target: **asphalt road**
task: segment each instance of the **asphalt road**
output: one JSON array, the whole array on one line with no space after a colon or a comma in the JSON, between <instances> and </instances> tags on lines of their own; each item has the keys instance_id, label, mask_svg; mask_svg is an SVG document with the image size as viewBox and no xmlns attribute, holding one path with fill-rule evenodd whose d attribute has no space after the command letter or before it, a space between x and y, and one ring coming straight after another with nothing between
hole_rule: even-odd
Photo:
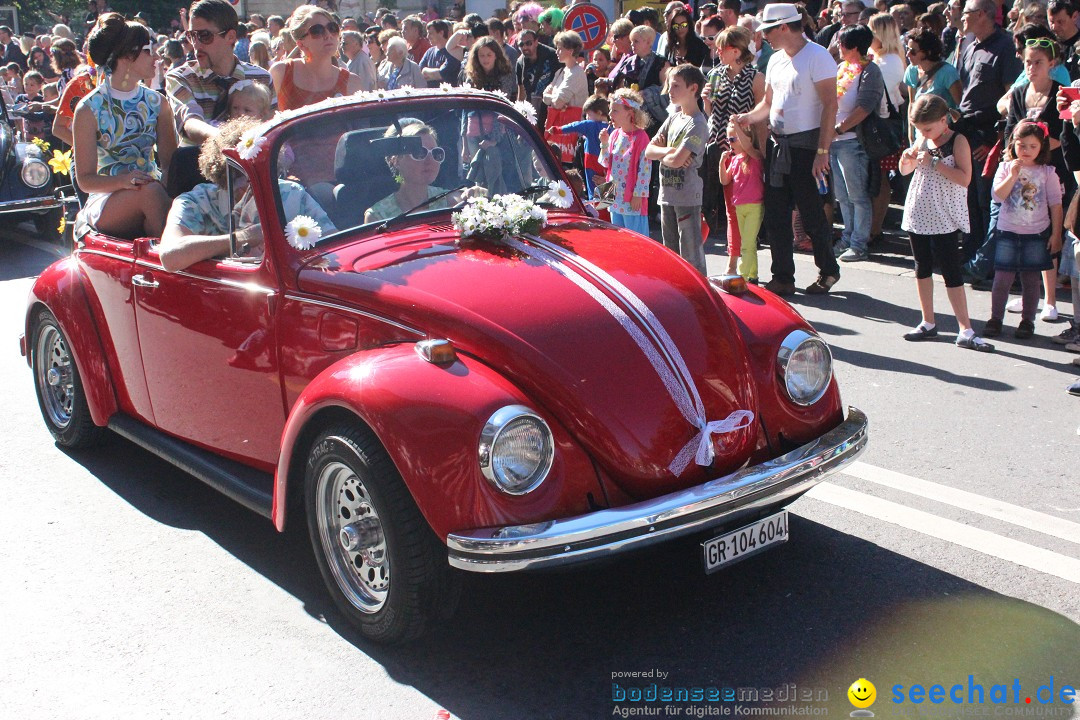
<instances>
[{"instance_id":1,"label":"asphalt road","mask_svg":"<svg viewBox=\"0 0 1080 720\"><path fill-rule=\"evenodd\" d=\"M877 684L876 717L1010 714L1015 707L991 704L992 685L1020 682L1019 709L1070 718L1072 705L1041 706L1036 689L1044 684L1080 686L1080 450L1080 401L1064 391L1075 376L1067 354L1047 339L1062 328L1041 323L1034 342L1001 339L993 356L961 350L949 343L907 344L899 336L918 321L913 280L902 255L883 253L877 262L844 267L842 280L828 297L797 296L793 302L831 344L844 399L871 417L871 445L850 474L836 476L791 507L791 541L715 575L703 575L696 541L669 544L604 566L573 572L468 578L461 610L446 626L412 646L389 650L364 643L342 622L324 592L303 534L276 534L272 525L118 437L93 453L65 453L53 445L36 407L29 368L16 351L26 292L51 255L10 230L0 245L0 384L8 388L0 432L0 718L275 718L428 720L445 707L456 719L512 720L621 717L630 709L666 717L702 717L781 708L843 718L853 710L845 691L859 677ZM620 692L670 688L743 688L782 688L769 702L614 702ZM893 703L894 686L964 684L959 693L967 703L969 675L986 688L985 704ZM973 316L987 318L989 293L972 293ZM815 278L806 256L797 263L800 286ZM796 694L798 703L778 702L779 692ZM941 316L941 329L955 332L955 323ZM718 271L725 258L711 256L709 265Z\"/></svg>"}]
</instances>

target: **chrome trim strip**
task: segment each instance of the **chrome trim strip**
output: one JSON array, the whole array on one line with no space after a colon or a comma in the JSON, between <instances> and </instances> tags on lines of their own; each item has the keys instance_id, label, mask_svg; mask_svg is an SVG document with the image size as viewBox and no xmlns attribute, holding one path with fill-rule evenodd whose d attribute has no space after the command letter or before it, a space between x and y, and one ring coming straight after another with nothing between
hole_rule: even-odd
<instances>
[{"instance_id":1,"label":"chrome trim strip","mask_svg":"<svg viewBox=\"0 0 1080 720\"><path fill-rule=\"evenodd\" d=\"M54 196L46 196L44 197L34 198L12 201L0 202L0 213L39 209L61 207L61 202Z\"/></svg>"},{"instance_id":2,"label":"chrome trim strip","mask_svg":"<svg viewBox=\"0 0 1080 720\"><path fill-rule=\"evenodd\" d=\"M122 256L104 251L100 250L83 247L79 247L76 251L77 254L86 254L97 255L131 263L133 258L130 256Z\"/></svg>"},{"instance_id":3,"label":"chrome trim strip","mask_svg":"<svg viewBox=\"0 0 1080 720\"><path fill-rule=\"evenodd\" d=\"M286 293L284 297L290 300L309 303L333 309L356 314L389 324L400 329L417 335L421 337L426 337L426 333L382 316L352 307L346 306L293 294Z\"/></svg>"},{"instance_id":4,"label":"chrome trim strip","mask_svg":"<svg viewBox=\"0 0 1080 720\"><path fill-rule=\"evenodd\" d=\"M853 460L864 450L867 440L867 417L860 410L850 407L845 421L819 438L780 457L685 490L635 504L542 523L504 528L493 527L449 534L447 541L449 563L456 568L477 572L504 572L569 564L600 558L706 529L750 512L797 496Z\"/></svg>"},{"instance_id":5,"label":"chrome trim strip","mask_svg":"<svg viewBox=\"0 0 1080 720\"><path fill-rule=\"evenodd\" d=\"M190 273L184 270L172 271L167 271L159 264L140 259L135 261L137 266L188 278L209 282L247 291L258 292L271 296L278 292L274 289L264 287L253 282L244 282L223 278L216 278Z\"/></svg>"}]
</instances>

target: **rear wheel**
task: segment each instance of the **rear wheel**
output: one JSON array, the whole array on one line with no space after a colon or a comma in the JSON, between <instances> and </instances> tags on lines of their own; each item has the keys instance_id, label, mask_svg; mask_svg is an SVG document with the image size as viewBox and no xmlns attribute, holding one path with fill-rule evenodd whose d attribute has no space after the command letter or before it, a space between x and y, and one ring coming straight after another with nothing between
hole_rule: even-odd
<instances>
[{"instance_id":1,"label":"rear wheel","mask_svg":"<svg viewBox=\"0 0 1080 720\"><path fill-rule=\"evenodd\" d=\"M446 558L446 551L429 528L385 450L370 431L347 423L327 429L316 438L308 454L305 482L305 505L309 531L318 566L330 593L342 613L368 639L386 644L414 639L430 628L433 622L453 612L461 588Z\"/></svg>"},{"instance_id":2,"label":"rear wheel","mask_svg":"<svg viewBox=\"0 0 1080 720\"><path fill-rule=\"evenodd\" d=\"M31 362L34 372L35 388L42 415L57 444L69 448L84 448L99 444L104 435L104 429L96 426L91 418L79 372L69 348L67 340L56 319L49 311L43 310L39 314L34 325L31 348Z\"/></svg>"}]
</instances>

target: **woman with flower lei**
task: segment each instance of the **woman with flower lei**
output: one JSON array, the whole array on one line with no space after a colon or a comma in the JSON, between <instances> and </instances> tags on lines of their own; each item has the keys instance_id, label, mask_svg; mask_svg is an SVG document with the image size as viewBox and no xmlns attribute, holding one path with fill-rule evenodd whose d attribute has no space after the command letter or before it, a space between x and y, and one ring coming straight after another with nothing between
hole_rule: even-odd
<instances>
[{"instance_id":1,"label":"woman with flower lei","mask_svg":"<svg viewBox=\"0 0 1080 720\"><path fill-rule=\"evenodd\" d=\"M158 251L163 268L171 272L181 270L201 260L228 255L231 251L230 235L230 216L239 218L239 228L235 233L238 255L257 258L262 254L263 232L249 186L234 174L234 197L228 197L228 168L223 150L235 147L242 158L249 159L264 151L264 138L255 134L259 126L258 120L241 116L222 125L218 135L203 144L199 158L200 172L210 180L177 197L173 202ZM287 223L285 230L288 242L298 249L308 249L321 237L336 229L318 203L299 184L285 180L278 180L278 187Z\"/></svg>"},{"instance_id":2,"label":"woman with flower lei","mask_svg":"<svg viewBox=\"0 0 1080 720\"><path fill-rule=\"evenodd\" d=\"M872 32L865 26L855 25L843 28L837 35L842 60L837 71L837 89L838 103L834 138L830 151L832 185L843 215L845 225L841 239L834 249L841 261L850 262L866 260L872 216L872 201L869 191L869 159L858 139L855 129L870 113L878 112L884 90L884 84L880 68L866 57L873 38Z\"/></svg>"}]
</instances>

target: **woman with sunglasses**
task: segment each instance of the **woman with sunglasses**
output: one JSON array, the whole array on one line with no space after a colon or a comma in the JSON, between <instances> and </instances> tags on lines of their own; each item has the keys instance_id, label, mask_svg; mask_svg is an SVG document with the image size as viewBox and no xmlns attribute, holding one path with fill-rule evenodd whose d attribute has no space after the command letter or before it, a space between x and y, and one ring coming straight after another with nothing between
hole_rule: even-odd
<instances>
[{"instance_id":1,"label":"woman with sunglasses","mask_svg":"<svg viewBox=\"0 0 1080 720\"><path fill-rule=\"evenodd\" d=\"M388 156L385 160L398 184L397 190L376 203L365 212L364 223L388 219L410 210L445 191L433 185L439 174L446 156L445 148L440 147L435 129L417 119L403 119L398 125L390 126L384 137L420 138L421 145L407 153ZM459 203L461 199L460 193L454 193L427 206L431 210L450 208Z\"/></svg>"},{"instance_id":2,"label":"woman with sunglasses","mask_svg":"<svg viewBox=\"0 0 1080 720\"><path fill-rule=\"evenodd\" d=\"M155 62L149 30L139 23L125 21L121 14L109 13L101 17L88 41L89 57L106 75L98 86L82 99L75 111L73 127L76 176L79 187L90 195L77 218L76 233L83 223L105 234L122 238L159 237L163 231L170 201L161 180L177 145L176 131L170 104L140 81L149 82L154 74Z\"/></svg>"},{"instance_id":3,"label":"woman with sunglasses","mask_svg":"<svg viewBox=\"0 0 1080 720\"><path fill-rule=\"evenodd\" d=\"M703 40L694 32L691 17L686 11L678 11L673 15L668 27L665 59L672 68L687 62L698 68L709 59L710 50Z\"/></svg>"},{"instance_id":4,"label":"woman with sunglasses","mask_svg":"<svg viewBox=\"0 0 1080 720\"><path fill-rule=\"evenodd\" d=\"M301 5L293 11L286 23L285 29L295 42L302 56L297 59L288 59L271 67L270 72L278 97L278 110L288 110L316 103L328 98L352 94L362 89L362 80L344 68L333 64L338 53L340 26L327 12L313 5Z\"/></svg>"}]
</instances>

